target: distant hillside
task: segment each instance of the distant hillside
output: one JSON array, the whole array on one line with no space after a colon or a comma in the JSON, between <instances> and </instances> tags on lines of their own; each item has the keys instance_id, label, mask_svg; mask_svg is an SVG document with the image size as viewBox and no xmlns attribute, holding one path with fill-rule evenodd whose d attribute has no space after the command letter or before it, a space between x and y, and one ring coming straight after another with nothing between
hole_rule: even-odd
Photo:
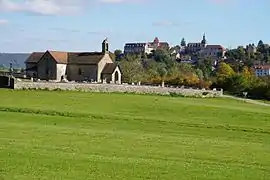
<instances>
[{"instance_id":1,"label":"distant hillside","mask_svg":"<svg viewBox=\"0 0 270 180\"><path fill-rule=\"evenodd\" d=\"M13 68L24 68L25 66L24 61L25 63L25 60L29 57L30 53L0 53L0 67L7 67L7 68L9 67L9 63L12 63L13 64Z\"/></svg>"}]
</instances>

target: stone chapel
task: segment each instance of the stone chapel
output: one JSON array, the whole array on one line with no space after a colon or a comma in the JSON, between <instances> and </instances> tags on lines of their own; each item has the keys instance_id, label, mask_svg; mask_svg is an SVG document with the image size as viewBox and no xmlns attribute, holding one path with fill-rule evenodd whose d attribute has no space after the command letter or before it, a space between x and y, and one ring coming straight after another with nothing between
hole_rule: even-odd
<instances>
[{"instance_id":1,"label":"stone chapel","mask_svg":"<svg viewBox=\"0 0 270 180\"><path fill-rule=\"evenodd\" d=\"M113 62L109 50L109 44L107 38L102 42L102 52L70 52L52 51L48 50L45 52L33 52L25 62L26 66L26 72L28 76L37 78L41 80L49 80L60 81L64 79L71 81L78 81L99 82L114 83L121 84L121 70L117 63Z\"/></svg>"}]
</instances>

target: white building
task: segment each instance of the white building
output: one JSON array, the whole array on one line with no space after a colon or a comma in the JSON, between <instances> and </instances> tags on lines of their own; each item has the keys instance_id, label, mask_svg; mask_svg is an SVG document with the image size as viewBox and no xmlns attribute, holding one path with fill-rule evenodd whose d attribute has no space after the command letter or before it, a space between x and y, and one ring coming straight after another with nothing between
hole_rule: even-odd
<instances>
[{"instance_id":1,"label":"white building","mask_svg":"<svg viewBox=\"0 0 270 180\"><path fill-rule=\"evenodd\" d=\"M269 76L270 76L270 65L258 65L260 66L256 66L254 67L256 76L260 77Z\"/></svg>"}]
</instances>

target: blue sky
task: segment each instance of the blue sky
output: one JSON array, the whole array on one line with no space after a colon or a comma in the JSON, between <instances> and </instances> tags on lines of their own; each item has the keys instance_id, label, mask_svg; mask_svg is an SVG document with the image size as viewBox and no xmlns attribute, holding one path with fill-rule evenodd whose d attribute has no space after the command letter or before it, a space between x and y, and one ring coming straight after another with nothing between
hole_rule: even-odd
<instances>
[{"instance_id":1,"label":"blue sky","mask_svg":"<svg viewBox=\"0 0 270 180\"><path fill-rule=\"evenodd\" d=\"M228 48L251 43L257 43L261 39L266 43L270 43L270 25L267 19L270 17L270 0L264 0L165 0L67 0L0 0L0 52L27 52L51 50L68 51L100 51L101 47L101 42L106 36L109 39L111 51L118 48L123 49L125 42L142 42L151 41L157 36L162 41L167 41L172 45L179 44L182 37L188 42L195 42L200 41L203 34L205 32L209 44L220 44Z\"/></svg>"}]
</instances>

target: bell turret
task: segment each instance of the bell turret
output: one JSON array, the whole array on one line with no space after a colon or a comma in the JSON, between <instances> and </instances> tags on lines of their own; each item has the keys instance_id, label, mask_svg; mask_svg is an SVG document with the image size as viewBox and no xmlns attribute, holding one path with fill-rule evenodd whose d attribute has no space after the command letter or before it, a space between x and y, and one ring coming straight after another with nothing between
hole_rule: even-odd
<instances>
[{"instance_id":1,"label":"bell turret","mask_svg":"<svg viewBox=\"0 0 270 180\"><path fill-rule=\"evenodd\" d=\"M102 53L109 53L109 46L108 39L107 37L104 41L103 39L102 46Z\"/></svg>"}]
</instances>

